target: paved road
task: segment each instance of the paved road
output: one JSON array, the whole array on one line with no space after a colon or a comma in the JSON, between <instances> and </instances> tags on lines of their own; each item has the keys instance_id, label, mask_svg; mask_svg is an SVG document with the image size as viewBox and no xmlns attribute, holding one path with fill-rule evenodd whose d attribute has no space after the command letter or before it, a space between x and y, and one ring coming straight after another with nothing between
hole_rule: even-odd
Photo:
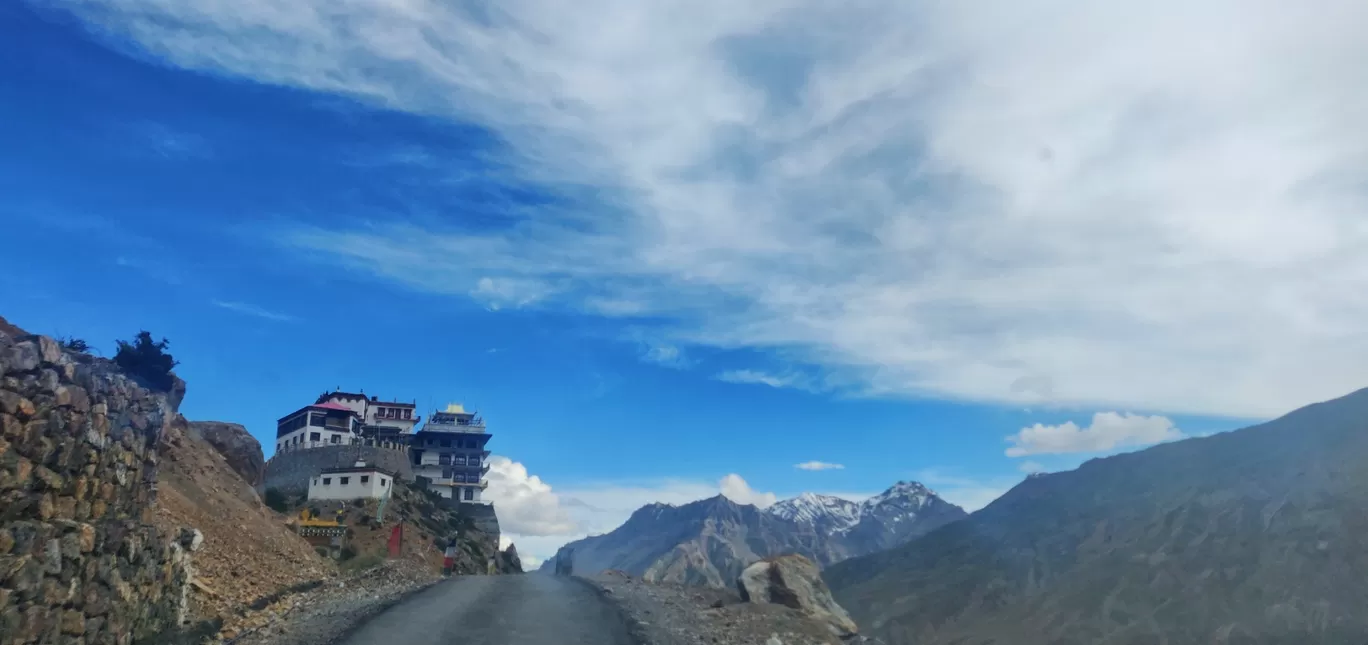
<instances>
[{"instance_id":1,"label":"paved road","mask_svg":"<svg viewBox=\"0 0 1368 645\"><path fill-rule=\"evenodd\" d=\"M617 610L586 585L577 581L544 575L458 576L421 592L375 617L339 642L343 645L635 645Z\"/></svg>"}]
</instances>

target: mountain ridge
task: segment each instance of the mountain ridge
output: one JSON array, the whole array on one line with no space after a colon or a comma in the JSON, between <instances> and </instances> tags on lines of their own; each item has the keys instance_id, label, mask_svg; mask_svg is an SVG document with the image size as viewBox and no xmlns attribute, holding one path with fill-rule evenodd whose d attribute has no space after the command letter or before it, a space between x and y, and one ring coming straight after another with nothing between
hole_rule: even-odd
<instances>
[{"instance_id":1,"label":"mountain ridge","mask_svg":"<svg viewBox=\"0 0 1368 645\"><path fill-rule=\"evenodd\" d=\"M1146 450L1089 460L1075 470L1030 477L967 519L938 529L900 547L834 564L824 575L839 600L867 630L892 642L951 643L1157 642L1342 642L1368 633L1368 622L1356 610L1368 597L1368 513L1368 393L1368 389L1296 410L1274 420L1239 430L1157 445Z\"/></svg>"},{"instance_id":2,"label":"mountain ridge","mask_svg":"<svg viewBox=\"0 0 1368 645\"><path fill-rule=\"evenodd\" d=\"M861 503L834 496L805 493L764 508L739 503L720 495L678 506L654 502L637 509L623 524L610 532L571 542L542 564L541 571L551 571L556 558L571 557L575 572L591 574L607 570L620 570L653 581L729 587L744 566L762 558L788 553L799 553L823 566L875 549L885 548L967 515L963 510L938 498L932 491L914 482L901 482Z\"/></svg>"}]
</instances>

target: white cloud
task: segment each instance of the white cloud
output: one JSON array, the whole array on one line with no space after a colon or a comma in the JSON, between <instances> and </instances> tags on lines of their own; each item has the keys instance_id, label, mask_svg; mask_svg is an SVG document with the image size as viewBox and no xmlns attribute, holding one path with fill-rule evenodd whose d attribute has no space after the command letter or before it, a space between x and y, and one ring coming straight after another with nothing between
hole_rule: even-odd
<instances>
[{"instance_id":1,"label":"white cloud","mask_svg":"<svg viewBox=\"0 0 1368 645\"><path fill-rule=\"evenodd\" d=\"M1099 452L1124 447L1141 446L1183 438L1184 434L1165 416L1148 416L1111 412L1095 413L1090 426L1081 428L1071 421L1059 425L1049 426L1037 423L1005 438L1012 445L1004 453L1010 457L1019 457L1036 454L1049 454Z\"/></svg>"},{"instance_id":2,"label":"white cloud","mask_svg":"<svg viewBox=\"0 0 1368 645\"><path fill-rule=\"evenodd\" d=\"M771 492L761 492L753 490L743 478L735 474L729 474L720 479L719 486L722 494L733 501L742 504L750 504L762 508L766 508L774 504L777 500L777 496Z\"/></svg>"},{"instance_id":3,"label":"white cloud","mask_svg":"<svg viewBox=\"0 0 1368 645\"><path fill-rule=\"evenodd\" d=\"M797 464L794 467L801 470L816 471L836 469L843 469L846 467L842 464L817 461L809 461Z\"/></svg>"},{"instance_id":4,"label":"white cloud","mask_svg":"<svg viewBox=\"0 0 1368 645\"><path fill-rule=\"evenodd\" d=\"M423 0L375 3L323 0L71 0L75 14L178 65L356 97L389 108L476 122L508 142L507 167L568 197L506 229L472 233L451 228L296 231L288 239L389 279L441 293L485 295L481 280L549 285L534 301L578 310L646 314L674 321L679 342L773 350L841 375L869 393L1262 416L1354 389L1368 382L1367 300L1355 297L1368 277L1361 169L1368 163L1368 84L1361 81L1368 3L1351 0L1166 0L1062 5L1054 0L832 3L800 0L662 2L516 0L491 6Z\"/></svg>"},{"instance_id":5,"label":"white cloud","mask_svg":"<svg viewBox=\"0 0 1368 645\"><path fill-rule=\"evenodd\" d=\"M476 287L469 292L471 297L484 303L490 310L497 310L506 307L521 307L531 304L548 296L552 291L550 287L536 280L482 277L476 281Z\"/></svg>"},{"instance_id":6,"label":"white cloud","mask_svg":"<svg viewBox=\"0 0 1368 645\"><path fill-rule=\"evenodd\" d=\"M560 504L560 498L551 487L537 476L531 475L523 464L501 456L492 456L489 460L488 487L484 495L488 500L494 502L499 516L501 531L513 536L547 536L573 534L578 528L576 522Z\"/></svg>"},{"instance_id":7,"label":"white cloud","mask_svg":"<svg viewBox=\"0 0 1368 645\"><path fill-rule=\"evenodd\" d=\"M258 306L248 303L214 300L211 302L214 306L238 313L273 321L282 322L291 322L297 319L293 316L267 310Z\"/></svg>"},{"instance_id":8,"label":"white cloud","mask_svg":"<svg viewBox=\"0 0 1368 645\"><path fill-rule=\"evenodd\" d=\"M790 388L811 391L816 390L810 378L804 375L792 372L777 374L747 369L723 371L713 377L718 380L730 383L743 384L760 384L775 388Z\"/></svg>"}]
</instances>

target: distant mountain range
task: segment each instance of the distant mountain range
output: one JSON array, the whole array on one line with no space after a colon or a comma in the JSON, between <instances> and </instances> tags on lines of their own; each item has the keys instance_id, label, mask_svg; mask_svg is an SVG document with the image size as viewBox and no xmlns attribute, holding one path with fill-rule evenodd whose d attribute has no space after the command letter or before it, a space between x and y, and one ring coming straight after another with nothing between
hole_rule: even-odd
<instances>
[{"instance_id":1,"label":"distant mountain range","mask_svg":"<svg viewBox=\"0 0 1368 645\"><path fill-rule=\"evenodd\" d=\"M1164 444L1143 451L1089 461L1074 471L1032 476L982 510L896 548L836 563L823 576L864 632L892 643L942 644L957 643L1029 645L1051 643L1368 643L1368 490L1368 389L1336 400L1305 407L1276 420L1234 432Z\"/></svg>"},{"instance_id":2,"label":"distant mountain range","mask_svg":"<svg viewBox=\"0 0 1368 645\"><path fill-rule=\"evenodd\" d=\"M881 494L859 503L839 498L808 493L776 504L766 509L736 503L721 495L685 505L652 504L639 509L623 525L609 533L572 542L561 549L558 556L571 551L575 573L586 574L615 568L654 581L730 587L743 567L763 557L797 552L825 565L894 546L967 515L917 482L900 482ZM554 557L541 567L550 571Z\"/></svg>"}]
</instances>

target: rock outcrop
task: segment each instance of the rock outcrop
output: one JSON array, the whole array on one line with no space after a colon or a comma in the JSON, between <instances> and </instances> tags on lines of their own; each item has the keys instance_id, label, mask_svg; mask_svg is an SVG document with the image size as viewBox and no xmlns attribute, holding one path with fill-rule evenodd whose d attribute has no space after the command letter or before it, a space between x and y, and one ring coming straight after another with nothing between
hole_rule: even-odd
<instances>
[{"instance_id":1,"label":"rock outcrop","mask_svg":"<svg viewBox=\"0 0 1368 645\"><path fill-rule=\"evenodd\" d=\"M854 636L859 630L848 613L834 600L815 563L801 555L785 555L754 563L747 567L737 579L737 587L743 601L759 604L776 604L794 608L823 623L838 637Z\"/></svg>"},{"instance_id":2,"label":"rock outcrop","mask_svg":"<svg viewBox=\"0 0 1368 645\"><path fill-rule=\"evenodd\" d=\"M522 564L515 545L511 544L499 555L503 561L503 569L509 572L523 572Z\"/></svg>"},{"instance_id":3,"label":"rock outcrop","mask_svg":"<svg viewBox=\"0 0 1368 645\"><path fill-rule=\"evenodd\" d=\"M38 336L12 336L0 330L0 634L5 645L61 643L124 644L179 627L185 614L187 588L192 576L188 549L195 544L194 535L163 532L152 525L158 467L157 441L175 415L183 389L178 381L170 393L150 391L106 360L64 351L54 339Z\"/></svg>"},{"instance_id":4,"label":"rock outcrop","mask_svg":"<svg viewBox=\"0 0 1368 645\"><path fill-rule=\"evenodd\" d=\"M191 434L201 438L221 454L230 467L249 485L254 487L262 482L265 469L265 460L260 443L240 424L211 421L193 421L188 423Z\"/></svg>"}]
</instances>

